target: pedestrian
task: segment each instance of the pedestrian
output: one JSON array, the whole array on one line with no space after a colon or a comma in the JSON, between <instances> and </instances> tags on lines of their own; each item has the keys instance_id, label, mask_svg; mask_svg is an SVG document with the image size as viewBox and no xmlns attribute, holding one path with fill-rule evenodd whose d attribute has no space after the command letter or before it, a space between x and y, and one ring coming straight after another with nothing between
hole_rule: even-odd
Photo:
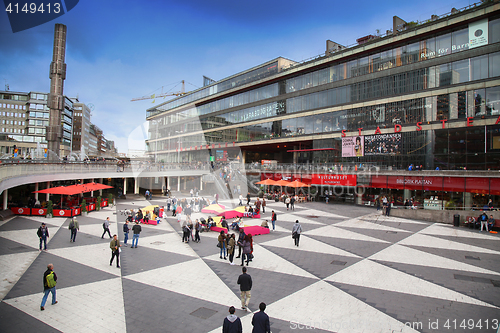
<instances>
[{"instance_id":1,"label":"pedestrian","mask_svg":"<svg viewBox=\"0 0 500 333\"><path fill-rule=\"evenodd\" d=\"M40 240L39 245L39 249L41 252L42 248L42 241L44 245L44 250L47 251L47 239L49 238L49 234L48 229L45 224L46 223L42 223L37 232L37 234Z\"/></svg>"},{"instance_id":2,"label":"pedestrian","mask_svg":"<svg viewBox=\"0 0 500 333\"><path fill-rule=\"evenodd\" d=\"M241 258L241 266L243 266L246 258L246 261L247 267L251 258L250 256L252 251L251 237L250 239L249 235L246 235L243 241L241 244L243 248L243 254Z\"/></svg>"},{"instance_id":3,"label":"pedestrian","mask_svg":"<svg viewBox=\"0 0 500 333\"><path fill-rule=\"evenodd\" d=\"M243 199L243 197L240 193L239 195L239 206L242 206L243 205L242 201Z\"/></svg>"},{"instance_id":4,"label":"pedestrian","mask_svg":"<svg viewBox=\"0 0 500 333\"><path fill-rule=\"evenodd\" d=\"M76 240L76 236L77 232L79 229L79 224L76 218L74 217L73 217L69 224L69 229L71 233L70 236L70 242L75 242Z\"/></svg>"},{"instance_id":5,"label":"pedestrian","mask_svg":"<svg viewBox=\"0 0 500 333\"><path fill-rule=\"evenodd\" d=\"M220 259L224 259L227 260L226 257L226 236L223 230L221 230L219 235L218 238L218 245L220 249ZM222 256L222 253L224 253L224 258Z\"/></svg>"},{"instance_id":6,"label":"pedestrian","mask_svg":"<svg viewBox=\"0 0 500 333\"><path fill-rule=\"evenodd\" d=\"M169 196L166 201L167 205L167 211L170 211L170 209L172 202L172 200Z\"/></svg>"},{"instance_id":7,"label":"pedestrian","mask_svg":"<svg viewBox=\"0 0 500 333\"><path fill-rule=\"evenodd\" d=\"M301 231L302 233L302 228L297 219L296 222L293 227L292 232L292 238L294 239L295 245L296 246L298 247L299 246L299 242Z\"/></svg>"},{"instance_id":8,"label":"pedestrian","mask_svg":"<svg viewBox=\"0 0 500 333\"><path fill-rule=\"evenodd\" d=\"M291 196L290 201L290 206L291 210L295 211L294 210L295 198L294 196Z\"/></svg>"},{"instance_id":9,"label":"pedestrian","mask_svg":"<svg viewBox=\"0 0 500 333\"><path fill-rule=\"evenodd\" d=\"M123 224L124 240L124 245L125 247L129 246L127 244L129 233L130 228L129 227L129 220L126 220L124 226Z\"/></svg>"},{"instance_id":10,"label":"pedestrian","mask_svg":"<svg viewBox=\"0 0 500 333\"><path fill-rule=\"evenodd\" d=\"M236 243L235 239L235 235L233 232L230 236L229 234L229 239L227 247L227 251L229 256L230 265L234 265L233 260L234 256L234 252Z\"/></svg>"},{"instance_id":11,"label":"pedestrian","mask_svg":"<svg viewBox=\"0 0 500 333\"><path fill-rule=\"evenodd\" d=\"M486 213L483 212L480 216L479 219L481 223L480 233L481 232L483 231L483 226L485 227L487 232L488 232L488 218L486 214Z\"/></svg>"},{"instance_id":12,"label":"pedestrian","mask_svg":"<svg viewBox=\"0 0 500 333\"><path fill-rule=\"evenodd\" d=\"M277 218L277 214L274 211L273 209L271 219L272 221L273 231L275 230L275 226Z\"/></svg>"},{"instance_id":13,"label":"pedestrian","mask_svg":"<svg viewBox=\"0 0 500 333\"><path fill-rule=\"evenodd\" d=\"M495 226L496 221L493 217L493 215L490 215L490 218L488 220L488 226L490 231L492 231L494 226Z\"/></svg>"},{"instance_id":14,"label":"pedestrian","mask_svg":"<svg viewBox=\"0 0 500 333\"><path fill-rule=\"evenodd\" d=\"M240 292L241 306L243 310L246 310L249 304L251 296L252 280L251 276L247 273L247 269L248 268L244 267L242 269L242 273L238 278L237 282L240 286Z\"/></svg>"},{"instance_id":15,"label":"pedestrian","mask_svg":"<svg viewBox=\"0 0 500 333\"><path fill-rule=\"evenodd\" d=\"M134 232L133 237L132 244L131 248L137 248L138 241L140 234L140 233L142 230L141 226L140 226L138 221L136 221L136 223L132 228L133 234Z\"/></svg>"},{"instance_id":16,"label":"pedestrian","mask_svg":"<svg viewBox=\"0 0 500 333\"><path fill-rule=\"evenodd\" d=\"M54 266L51 263L47 265L47 269L44 273L43 277L44 295L41 303L40 310L43 311L45 306L46 301L48 297L49 293L52 293L52 305L59 303L56 299L56 290L57 276L55 272L53 270Z\"/></svg>"},{"instance_id":17,"label":"pedestrian","mask_svg":"<svg viewBox=\"0 0 500 333\"><path fill-rule=\"evenodd\" d=\"M290 202L290 198L288 195L285 200L285 204L286 204L287 211L289 210Z\"/></svg>"},{"instance_id":18,"label":"pedestrian","mask_svg":"<svg viewBox=\"0 0 500 333\"><path fill-rule=\"evenodd\" d=\"M120 268L119 263L120 246L121 246L116 234L112 236L114 237L113 238L110 243L110 247L112 252L112 256L110 262L110 266L112 266L112 263L115 257L116 257L117 268Z\"/></svg>"},{"instance_id":19,"label":"pedestrian","mask_svg":"<svg viewBox=\"0 0 500 333\"><path fill-rule=\"evenodd\" d=\"M200 242L200 234L199 236L202 227L201 224L197 218L195 221L195 237L194 241L198 243Z\"/></svg>"},{"instance_id":20,"label":"pedestrian","mask_svg":"<svg viewBox=\"0 0 500 333\"><path fill-rule=\"evenodd\" d=\"M103 239L105 234L106 234L106 232L108 233L109 237L109 238L113 238L112 237L110 233L109 227L110 225L110 221L108 216L105 221L103 223L103 228L104 230L101 238Z\"/></svg>"},{"instance_id":21,"label":"pedestrian","mask_svg":"<svg viewBox=\"0 0 500 333\"><path fill-rule=\"evenodd\" d=\"M392 203L392 197L391 199L387 199L387 203L386 210L385 209L386 216L390 216L390 212Z\"/></svg>"},{"instance_id":22,"label":"pedestrian","mask_svg":"<svg viewBox=\"0 0 500 333\"><path fill-rule=\"evenodd\" d=\"M222 332L225 333L243 333L241 321L235 314L234 315L235 311L234 305L229 308L229 315L224 319Z\"/></svg>"},{"instance_id":23,"label":"pedestrian","mask_svg":"<svg viewBox=\"0 0 500 333\"><path fill-rule=\"evenodd\" d=\"M252 333L269 333L271 332L270 327L270 323L269 316L264 312L266 308L266 304L262 301L259 305L259 312L255 313L252 319L252 324L253 328Z\"/></svg>"},{"instance_id":24,"label":"pedestrian","mask_svg":"<svg viewBox=\"0 0 500 333\"><path fill-rule=\"evenodd\" d=\"M247 205L249 205L251 200L250 194L248 191L246 198L247 196Z\"/></svg>"},{"instance_id":25,"label":"pedestrian","mask_svg":"<svg viewBox=\"0 0 500 333\"><path fill-rule=\"evenodd\" d=\"M325 197L326 204L330 203L329 202L329 196L327 193Z\"/></svg>"},{"instance_id":26,"label":"pedestrian","mask_svg":"<svg viewBox=\"0 0 500 333\"><path fill-rule=\"evenodd\" d=\"M237 244L239 248L238 252L239 252L237 257L235 258L240 258L241 256L242 251L243 247L242 244L244 240L246 235L244 231L244 228L240 228L239 232L239 237L237 243Z\"/></svg>"},{"instance_id":27,"label":"pedestrian","mask_svg":"<svg viewBox=\"0 0 500 333\"><path fill-rule=\"evenodd\" d=\"M149 190L146 190L145 195L145 199L148 200L150 195L150 194Z\"/></svg>"},{"instance_id":28,"label":"pedestrian","mask_svg":"<svg viewBox=\"0 0 500 333\"><path fill-rule=\"evenodd\" d=\"M262 212L265 213L266 202L265 197L263 197L262 204Z\"/></svg>"}]
</instances>

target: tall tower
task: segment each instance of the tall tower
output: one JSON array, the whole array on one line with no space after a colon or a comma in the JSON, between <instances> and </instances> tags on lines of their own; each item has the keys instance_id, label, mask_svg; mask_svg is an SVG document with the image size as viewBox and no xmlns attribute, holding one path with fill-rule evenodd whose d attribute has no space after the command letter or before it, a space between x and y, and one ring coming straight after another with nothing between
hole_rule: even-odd
<instances>
[{"instance_id":1,"label":"tall tower","mask_svg":"<svg viewBox=\"0 0 500 333\"><path fill-rule=\"evenodd\" d=\"M66 33L67 29L65 25L61 24L56 24L55 27L54 36L53 59L50 65L50 72L49 77L51 81L50 92L48 99L49 115L49 125L46 132L46 137L48 144L48 160L58 160L62 135L61 119L61 115L64 108L63 87L66 74L65 54L66 40Z\"/></svg>"}]
</instances>

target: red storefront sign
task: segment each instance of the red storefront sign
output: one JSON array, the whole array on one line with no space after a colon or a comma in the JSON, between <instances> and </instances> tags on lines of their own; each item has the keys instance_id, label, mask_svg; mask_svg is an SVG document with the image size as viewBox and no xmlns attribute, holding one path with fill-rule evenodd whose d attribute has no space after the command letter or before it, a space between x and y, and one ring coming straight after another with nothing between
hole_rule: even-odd
<instances>
[{"instance_id":1,"label":"red storefront sign","mask_svg":"<svg viewBox=\"0 0 500 333\"><path fill-rule=\"evenodd\" d=\"M371 176L370 185L371 188L387 188L387 176L383 176L373 175L375 176Z\"/></svg>"},{"instance_id":2,"label":"red storefront sign","mask_svg":"<svg viewBox=\"0 0 500 333\"><path fill-rule=\"evenodd\" d=\"M356 186L357 182L357 175L330 174L312 174L311 183L313 185L318 185L339 186Z\"/></svg>"},{"instance_id":3,"label":"red storefront sign","mask_svg":"<svg viewBox=\"0 0 500 333\"><path fill-rule=\"evenodd\" d=\"M73 208L72 211L72 216L75 216L80 214L80 208Z\"/></svg>"},{"instance_id":4,"label":"red storefront sign","mask_svg":"<svg viewBox=\"0 0 500 333\"><path fill-rule=\"evenodd\" d=\"M491 178L490 181L490 194L493 195L500 195L500 178Z\"/></svg>"},{"instance_id":5,"label":"red storefront sign","mask_svg":"<svg viewBox=\"0 0 500 333\"><path fill-rule=\"evenodd\" d=\"M274 174L274 178L273 180L277 181L282 180L282 174L280 173L276 173Z\"/></svg>"},{"instance_id":6,"label":"red storefront sign","mask_svg":"<svg viewBox=\"0 0 500 333\"><path fill-rule=\"evenodd\" d=\"M294 180L301 181L301 175L299 174L293 174L292 177L291 181L296 181Z\"/></svg>"},{"instance_id":7,"label":"red storefront sign","mask_svg":"<svg viewBox=\"0 0 500 333\"><path fill-rule=\"evenodd\" d=\"M468 177L470 178L466 178L466 192L485 194L488 194L490 189L490 178Z\"/></svg>"},{"instance_id":8,"label":"red storefront sign","mask_svg":"<svg viewBox=\"0 0 500 333\"><path fill-rule=\"evenodd\" d=\"M312 183L312 175L310 174L303 174L302 177L301 183L302 182L306 184L311 185Z\"/></svg>"},{"instance_id":9,"label":"red storefront sign","mask_svg":"<svg viewBox=\"0 0 500 333\"><path fill-rule=\"evenodd\" d=\"M426 191L442 191L443 189L443 177L425 177L424 179L423 186L423 190Z\"/></svg>"},{"instance_id":10,"label":"red storefront sign","mask_svg":"<svg viewBox=\"0 0 500 333\"><path fill-rule=\"evenodd\" d=\"M465 178L463 177L443 177L443 191L450 192L464 192L465 190Z\"/></svg>"},{"instance_id":11,"label":"red storefront sign","mask_svg":"<svg viewBox=\"0 0 500 333\"><path fill-rule=\"evenodd\" d=\"M45 216L47 211L47 209L39 208L34 208L31 210L31 214L35 216Z\"/></svg>"}]
</instances>

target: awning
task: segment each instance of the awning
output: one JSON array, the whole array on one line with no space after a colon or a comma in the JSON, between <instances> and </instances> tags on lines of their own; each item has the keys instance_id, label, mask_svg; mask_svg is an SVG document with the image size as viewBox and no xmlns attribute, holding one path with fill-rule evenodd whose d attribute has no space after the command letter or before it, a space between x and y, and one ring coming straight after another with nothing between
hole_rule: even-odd
<instances>
[{"instance_id":1,"label":"awning","mask_svg":"<svg viewBox=\"0 0 500 333\"><path fill-rule=\"evenodd\" d=\"M112 188L112 186L96 183L88 183L84 184L79 184L67 186L62 186L50 188L32 192L35 193L45 193L54 194L69 195L73 195L83 193L100 190L101 189L107 189Z\"/></svg>"}]
</instances>

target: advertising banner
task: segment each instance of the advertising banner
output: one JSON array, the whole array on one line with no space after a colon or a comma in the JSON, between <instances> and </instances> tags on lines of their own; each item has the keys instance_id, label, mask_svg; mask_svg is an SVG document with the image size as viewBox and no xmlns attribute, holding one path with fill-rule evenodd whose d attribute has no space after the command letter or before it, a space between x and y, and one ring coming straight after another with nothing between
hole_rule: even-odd
<instances>
[{"instance_id":1,"label":"advertising banner","mask_svg":"<svg viewBox=\"0 0 500 333\"><path fill-rule=\"evenodd\" d=\"M469 24L469 49L489 44L488 43L488 19L478 21Z\"/></svg>"},{"instance_id":2,"label":"advertising banner","mask_svg":"<svg viewBox=\"0 0 500 333\"><path fill-rule=\"evenodd\" d=\"M401 150L401 133L394 133L392 134L385 134L365 136L364 139L364 151L366 156L375 155L391 155L400 154Z\"/></svg>"},{"instance_id":3,"label":"advertising banner","mask_svg":"<svg viewBox=\"0 0 500 333\"><path fill-rule=\"evenodd\" d=\"M30 208L14 208L14 207L10 209L14 214L21 215L30 215L31 211Z\"/></svg>"},{"instance_id":4,"label":"advertising banner","mask_svg":"<svg viewBox=\"0 0 500 333\"><path fill-rule=\"evenodd\" d=\"M37 216L45 216L47 211L47 209L39 208L34 208L31 210L31 214Z\"/></svg>"},{"instance_id":5,"label":"advertising banner","mask_svg":"<svg viewBox=\"0 0 500 333\"><path fill-rule=\"evenodd\" d=\"M356 186L357 182L357 175L329 174L312 174L311 185L316 185L339 186Z\"/></svg>"},{"instance_id":6,"label":"advertising banner","mask_svg":"<svg viewBox=\"0 0 500 333\"><path fill-rule=\"evenodd\" d=\"M364 156L364 136L357 136L355 137L343 137L342 140L342 157L349 157Z\"/></svg>"}]
</instances>

